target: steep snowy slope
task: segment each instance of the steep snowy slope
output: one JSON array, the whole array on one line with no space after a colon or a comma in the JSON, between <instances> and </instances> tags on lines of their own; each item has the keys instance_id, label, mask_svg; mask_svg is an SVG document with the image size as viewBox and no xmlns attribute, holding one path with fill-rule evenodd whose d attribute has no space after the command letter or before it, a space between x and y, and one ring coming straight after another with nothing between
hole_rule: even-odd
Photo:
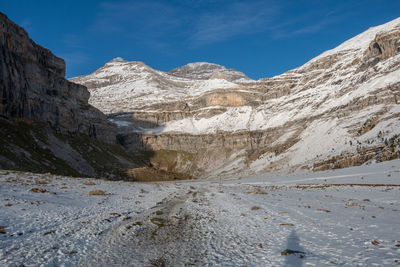
<instances>
[{"instance_id":1,"label":"steep snowy slope","mask_svg":"<svg viewBox=\"0 0 400 267\"><path fill-rule=\"evenodd\" d=\"M111 120L120 125L120 141L133 152L144 150L163 151L163 156L153 157L153 164L166 168L172 168L202 175L216 175L234 173L238 174L279 170L314 169L319 170L359 165L369 160L386 160L399 157L400 111L400 18L380 26L374 27L313 59L298 68L275 77L256 81L245 79L217 79L209 73L214 65L206 63L190 64L167 73L155 71L142 63L132 62L111 62L91 75L80 77L72 80L87 85L92 94L91 103L106 113L124 112L110 115ZM171 157L177 158L171 163Z\"/></svg>"}]
</instances>

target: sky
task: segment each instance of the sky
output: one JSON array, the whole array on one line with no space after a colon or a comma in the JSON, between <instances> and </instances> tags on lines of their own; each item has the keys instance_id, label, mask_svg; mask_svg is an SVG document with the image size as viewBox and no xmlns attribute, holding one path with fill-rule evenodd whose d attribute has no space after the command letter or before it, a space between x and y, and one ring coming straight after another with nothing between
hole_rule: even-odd
<instances>
[{"instance_id":1,"label":"sky","mask_svg":"<svg viewBox=\"0 0 400 267\"><path fill-rule=\"evenodd\" d=\"M262 0L247 1L223 0L160 0L156 1L148 0L137 1L119 0L112 1L78 0L61 1L33 0L0 0L0 11L4 13L13 21L26 29L32 39L66 61L68 78L91 73L115 57L121 57L129 61L142 61L153 68L164 71L168 71L191 62L211 62L241 71L254 79L271 77L300 66L319 54L338 45L371 27L385 23L400 16L400 0L394 0Z\"/></svg>"}]
</instances>

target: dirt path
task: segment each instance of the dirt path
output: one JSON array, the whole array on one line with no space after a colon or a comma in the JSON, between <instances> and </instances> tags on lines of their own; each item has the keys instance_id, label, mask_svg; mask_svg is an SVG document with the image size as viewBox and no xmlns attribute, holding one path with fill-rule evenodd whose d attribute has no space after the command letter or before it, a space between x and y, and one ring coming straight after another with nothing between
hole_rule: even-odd
<instances>
[{"instance_id":1,"label":"dirt path","mask_svg":"<svg viewBox=\"0 0 400 267\"><path fill-rule=\"evenodd\" d=\"M196 249L192 241L196 236L194 224L197 219L195 214L187 209L187 202L205 203L204 193L206 189L202 188L198 190L193 187L186 187L183 189L178 189L174 195L160 202L154 207L150 209L145 213L139 215L124 222L105 233L102 243L104 245L95 250L92 255L82 261L82 265L111 266L109 265L138 266L180 266L195 265L199 257L203 256Z\"/></svg>"}]
</instances>

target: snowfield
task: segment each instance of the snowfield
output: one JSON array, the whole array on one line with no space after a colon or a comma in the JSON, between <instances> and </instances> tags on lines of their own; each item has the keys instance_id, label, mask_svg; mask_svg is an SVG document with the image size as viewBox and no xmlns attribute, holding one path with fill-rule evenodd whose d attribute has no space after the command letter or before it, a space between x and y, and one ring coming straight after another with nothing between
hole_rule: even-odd
<instances>
[{"instance_id":1,"label":"snowfield","mask_svg":"<svg viewBox=\"0 0 400 267\"><path fill-rule=\"evenodd\" d=\"M171 266L331 266L387 266L400 265L400 159L381 163L333 171L283 176L257 176L240 179L151 183L137 183L84 178L72 178L51 175L0 171L0 266ZM103 190L105 195L89 195L92 190Z\"/></svg>"}]
</instances>

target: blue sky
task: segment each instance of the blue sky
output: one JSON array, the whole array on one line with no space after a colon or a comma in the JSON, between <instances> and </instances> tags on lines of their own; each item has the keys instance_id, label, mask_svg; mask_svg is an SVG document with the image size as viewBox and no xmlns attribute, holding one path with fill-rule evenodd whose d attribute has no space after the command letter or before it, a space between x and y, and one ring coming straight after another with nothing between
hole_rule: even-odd
<instances>
[{"instance_id":1,"label":"blue sky","mask_svg":"<svg viewBox=\"0 0 400 267\"><path fill-rule=\"evenodd\" d=\"M4 13L12 20L26 29L33 40L66 60L67 68L67 78L90 73L118 55L130 61L142 61L156 69L167 71L191 62L202 61L212 62L242 71L254 79L270 77L297 67L326 50L334 47L372 26L383 24L400 16L400 0L346 0L290 0L238 1L218 0L120 1L71 0L67 1L25 0L0 0L0 11Z\"/></svg>"}]
</instances>

